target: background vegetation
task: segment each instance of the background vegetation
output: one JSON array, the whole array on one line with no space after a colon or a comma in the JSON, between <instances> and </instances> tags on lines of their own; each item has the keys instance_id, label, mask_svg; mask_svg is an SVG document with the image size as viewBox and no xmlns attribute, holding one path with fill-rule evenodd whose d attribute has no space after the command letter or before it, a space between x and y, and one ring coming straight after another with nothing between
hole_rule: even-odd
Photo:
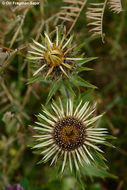
<instances>
[{"instance_id":1,"label":"background vegetation","mask_svg":"<svg viewBox=\"0 0 127 190\"><path fill-rule=\"evenodd\" d=\"M19 183L23 186L25 190L56 190L61 188L61 190L77 190L81 189L74 177L67 175L60 179L54 175L54 167L49 167L49 163L38 165L36 164L40 157L32 153L32 151L28 146L32 139L33 130L29 127L36 119L34 115L38 113L41 108L41 104L45 104L49 89L47 88L47 84L37 82L27 85L28 80L31 76L31 65L26 61L25 57L27 50L27 44L31 42L31 38L39 39L40 32L43 33L45 29L50 32L55 29L55 26L61 24L61 20L55 15L59 13L61 6L65 3L60 0L49 0L47 1L40 1L40 6L7 6L0 4L0 93L0 189L2 189L10 184L15 184ZM82 72L81 75L85 80L98 87L98 89L84 88L80 87L81 92L85 94L84 99L89 100L96 100L98 103L98 112L106 112L101 122L101 125L108 128L110 134L118 138L112 143L117 148L104 148L105 153L111 173L119 177L116 179L108 177L105 173L97 171L92 171L93 175L88 178L84 175L83 179L84 185L88 190L126 190L127 184L127 153L126 149L127 145L126 139L127 135L127 50L127 1L122 0L123 10L120 14L113 14L109 9L105 9L103 24L103 31L105 34L105 43L102 43L102 39L98 36L91 36L89 32L89 27L87 27L88 20L86 18L86 13L89 1L85 5L71 31L74 35L74 43L77 45L84 43L81 49L82 54L84 51L86 57L97 57L99 58L85 65L93 69L91 72ZM70 23L65 23L68 31L70 27ZM57 97L60 92L56 92ZM18 47L18 52L15 51ZM96 0L93 2L99 2Z\"/></svg>"}]
</instances>

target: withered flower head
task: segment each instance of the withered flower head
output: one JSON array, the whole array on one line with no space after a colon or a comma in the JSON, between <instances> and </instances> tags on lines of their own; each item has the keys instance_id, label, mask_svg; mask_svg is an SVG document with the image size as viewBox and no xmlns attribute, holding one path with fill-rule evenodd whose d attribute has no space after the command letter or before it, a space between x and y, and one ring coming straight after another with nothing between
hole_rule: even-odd
<instances>
[{"instance_id":1,"label":"withered flower head","mask_svg":"<svg viewBox=\"0 0 127 190\"><path fill-rule=\"evenodd\" d=\"M71 52L73 48L74 47L68 47L72 40L72 35L69 39L65 40L65 36L64 34L60 40L59 35L59 31L57 27L56 30L56 41L55 39L53 43L47 33L45 33L45 44L39 43L37 41L33 40L33 43L35 44L30 44L32 51L28 51L28 52L33 55L26 57L29 59L35 61L39 61L40 66L39 67L34 73L33 75L35 76L36 75L43 70L47 72L46 75L46 77L52 74L52 76L59 75L63 74L68 77L68 73L73 69L76 60L82 60L82 58L79 58L71 57Z\"/></svg>"}]
</instances>

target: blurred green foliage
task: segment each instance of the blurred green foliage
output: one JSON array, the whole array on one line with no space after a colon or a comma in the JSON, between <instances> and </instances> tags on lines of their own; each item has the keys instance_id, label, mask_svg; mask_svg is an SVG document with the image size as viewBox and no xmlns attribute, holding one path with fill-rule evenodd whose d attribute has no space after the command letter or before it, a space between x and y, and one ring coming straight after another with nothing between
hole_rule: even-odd
<instances>
[{"instance_id":1,"label":"blurred green foliage","mask_svg":"<svg viewBox=\"0 0 127 190\"><path fill-rule=\"evenodd\" d=\"M30 70L30 66L23 57L5 50L0 52L0 68L4 61L7 60L8 65L5 70L1 72L0 81L0 189L2 189L10 184L20 183L24 188L24 190L73 190L79 190L83 187L87 190L126 190L127 184L127 149L127 90L127 36L127 4L126 0L123 0L123 12L118 15L113 14L108 10L105 11L104 22L105 41L104 45L99 37L91 37L88 31L85 13L87 6L84 8L72 32L74 35L74 40L77 45L84 43L81 52L85 52L85 57L97 57L99 58L85 65L94 70L89 72L85 71L81 72L80 76L85 80L98 87L98 89L94 90L80 86L81 96L84 100L96 100L98 103L98 112L106 112L101 122L101 126L109 128L109 133L118 138L113 143L116 148L109 147L104 149L105 155L107 159L110 172L119 178L115 178L102 171L95 170L95 168L88 168L84 169L84 175L82 180L83 184L77 183L75 178L68 174L61 178L54 176L54 168L46 164L37 165L36 163L41 158L37 155L34 155L28 145L32 140L32 135L34 132L28 125L33 124L36 119L34 115L38 113L41 108L41 104L45 104L48 95L49 85L45 83L38 82L28 85L28 80L31 75ZM41 8L37 6L30 7L27 12L22 26L22 30L16 38L11 48L13 49L17 48L21 49L20 53L26 55L26 45L32 38L37 36L39 26L48 18L52 16L59 11L59 9L63 4L60 0L42 1ZM3 45L9 47L16 32L22 21L22 15L27 8L17 8L17 10L13 12L9 7L0 5L0 26L2 33L0 33L0 46ZM52 23L47 23L42 30L42 31L55 28ZM94 177L88 178L87 177L88 170L92 170ZM72 89L77 92L79 91L79 87ZM57 92L56 97L62 92L62 87L60 92ZM7 59L8 54L12 54Z\"/></svg>"}]
</instances>

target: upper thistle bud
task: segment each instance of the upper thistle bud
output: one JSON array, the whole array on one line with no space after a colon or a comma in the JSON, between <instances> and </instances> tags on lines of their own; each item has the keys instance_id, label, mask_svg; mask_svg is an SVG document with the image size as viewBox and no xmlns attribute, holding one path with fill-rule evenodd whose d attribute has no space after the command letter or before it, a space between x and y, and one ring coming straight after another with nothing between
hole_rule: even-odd
<instances>
[{"instance_id":1,"label":"upper thistle bud","mask_svg":"<svg viewBox=\"0 0 127 190\"><path fill-rule=\"evenodd\" d=\"M36 75L43 70L45 74L45 77L52 76L53 79L55 76L59 76L63 74L67 77L69 77L69 75L68 75L74 67L76 63L75 61L78 60L82 60L82 58L76 58L72 56L72 51L73 47L70 47L70 44L72 40L73 36L72 36L68 39L65 38L65 35L63 35L61 39L59 36L59 32L57 27L56 30L56 40L55 40L52 42L48 34L45 32L44 42L42 43L38 43L37 41L33 40L33 43L35 44L30 44L32 51L28 51L31 55L27 57L30 60L39 61L39 68L35 71L33 75L35 76Z\"/></svg>"}]
</instances>

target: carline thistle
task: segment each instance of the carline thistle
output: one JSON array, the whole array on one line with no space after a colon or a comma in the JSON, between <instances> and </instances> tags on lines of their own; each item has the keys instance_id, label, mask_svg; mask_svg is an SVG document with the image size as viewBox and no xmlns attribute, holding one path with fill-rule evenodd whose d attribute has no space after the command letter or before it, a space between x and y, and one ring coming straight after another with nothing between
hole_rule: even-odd
<instances>
[{"instance_id":1,"label":"carline thistle","mask_svg":"<svg viewBox=\"0 0 127 190\"><path fill-rule=\"evenodd\" d=\"M66 103L66 108L65 110L60 97L59 99L59 107L54 101L51 105L54 114L50 113L44 106L43 109L43 114L39 114L38 117L42 120L39 122L35 122L37 126L33 127L39 134L34 136L37 142L33 148L40 149L41 153L39 154L43 155L42 162L46 162L51 159L51 165L56 164L59 159L63 160L62 161L62 166L61 171L63 172L66 164L68 163L72 172L73 164L78 171L79 170L79 166L83 166L84 163L91 164L91 161L95 161L90 151L93 149L101 153L103 152L97 145L98 143L103 145L105 141L105 137L107 133L107 128L98 128L95 124L98 119L103 115L93 116L96 108L96 104L92 105L93 106L89 105L89 102L82 103L82 100L74 110L73 101L69 98Z\"/></svg>"},{"instance_id":2,"label":"carline thistle","mask_svg":"<svg viewBox=\"0 0 127 190\"><path fill-rule=\"evenodd\" d=\"M44 42L42 43L40 43L34 40L33 39L33 44L31 44L29 45L31 49L32 50L28 51L31 55L27 56L27 59L30 60L34 61L38 61L39 65L38 66L39 68L34 72L33 76L34 76L42 72L42 70L45 74L45 78L49 77L50 75L53 79L56 76L61 76L62 74L67 77L69 77L69 72L71 72L75 66L76 65L76 61L81 60L83 59L81 58L76 58L73 56L72 55L72 49L75 47L67 47L69 46L71 42L73 37L71 36L67 41L65 35L62 36L60 40L59 37L59 31L57 27L56 29L56 41L55 39L53 43L48 35L45 31L45 35Z\"/></svg>"}]
</instances>

